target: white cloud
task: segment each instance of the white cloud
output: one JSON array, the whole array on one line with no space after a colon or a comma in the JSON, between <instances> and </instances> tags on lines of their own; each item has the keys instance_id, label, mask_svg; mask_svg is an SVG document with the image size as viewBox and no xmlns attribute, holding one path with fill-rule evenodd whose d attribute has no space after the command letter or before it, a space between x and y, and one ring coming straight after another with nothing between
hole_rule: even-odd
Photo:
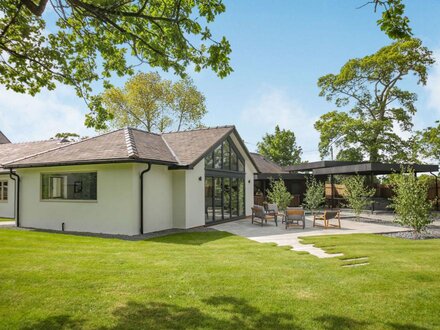
<instances>
[{"instance_id":1,"label":"white cloud","mask_svg":"<svg viewBox=\"0 0 440 330\"><path fill-rule=\"evenodd\" d=\"M311 161L319 159L319 154L317 150L319 139L319 135L313 126L318 117L314 115L305 109L295 100L288 95L287 91L281 89L269 88L265 88L259 95L257 99L249 103L241 113L240 123L237 125L240 133L248 144L248 148L252 150L256 149L256 143L261 140L264 134L273 132L276 125L279 125L281 129L288 129L293 131L297 139L297 143L304 151L302 159Z\"/></svg>"},{"instance_id":2,"label":"white cloud","mask_svg":"<svg viewBox=\"0 0 440 330\"><path fill-rule=\"evenodd\" d=\"M80 100L76 96L72 90L66 87L60 87L53 91L43 91L35 97L28 95L20 94L7 90L3 87L0 87L0 130L10 139L14 142L28 141L46 139L50 138L59 132L75 132L81 135L91 136L95 134L94 130L89 129L84 126L85 113L87 112L85 104Z\"/></svg>"}]
</instances>

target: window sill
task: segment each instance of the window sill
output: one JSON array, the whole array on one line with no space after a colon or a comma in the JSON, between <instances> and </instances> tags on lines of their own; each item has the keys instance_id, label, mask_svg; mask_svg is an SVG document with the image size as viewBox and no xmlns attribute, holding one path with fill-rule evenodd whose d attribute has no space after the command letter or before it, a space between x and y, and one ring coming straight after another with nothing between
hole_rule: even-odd
<instances>
[{"instance_id":1,"label":"window sill","mask_svg":"<svg viewBox=\"0 0 440 330\"><path fill-rule=\"evenodd\" d=\"M40 199L40 202L54 202L58 203L62 202L73 203L96 203L99 201L95 200L81 200L63 199Z\"/></svg>"}]
</instances>

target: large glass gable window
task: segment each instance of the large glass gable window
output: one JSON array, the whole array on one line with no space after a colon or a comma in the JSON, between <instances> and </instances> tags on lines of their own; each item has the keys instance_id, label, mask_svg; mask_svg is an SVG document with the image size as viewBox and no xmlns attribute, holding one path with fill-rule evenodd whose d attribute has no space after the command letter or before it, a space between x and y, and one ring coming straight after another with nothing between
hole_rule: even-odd
<instances>
[{"instance_id":1,"label":"large glass gable window","mask_svg":"<svg viewBox=\"0 0 440 330\"><path fill-rule=\"evenodd\" d=\"M239 218L245 216L245 197L244 184L245 176L244 159L238 151L231 139L229 137L221 144L205 157L205 219L206 223L210 223L218 221L222 221Z\"/></svg>"}]
</instances>

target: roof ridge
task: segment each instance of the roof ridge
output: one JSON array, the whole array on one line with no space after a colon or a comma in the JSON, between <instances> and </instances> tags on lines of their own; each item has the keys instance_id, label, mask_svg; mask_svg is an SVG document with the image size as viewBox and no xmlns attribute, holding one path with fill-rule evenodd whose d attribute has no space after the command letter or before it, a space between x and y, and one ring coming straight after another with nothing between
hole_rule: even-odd
<instances>
[{"instance_id":1,"label":"roof ridge","mask_svg":"<svg viewBox=\"0 0 440 330\"><path fill-rule=\"evenodd\" d=\"M171 153L173 157L174 157L178 164L183 164L180 160L177 155L171 147L166 140L163 135L160 135L161 138Z\"/></svg>"},{"instance_id":2,"label":"roof ridge","mask_svg":"<svg viewBox=\"0 0 440 330\"><path fill-rule=\"evenodd\" d=\"M160 135L164 135L171 134L181 133L198 131L205 130L210 130L224 128L235 128L235 125L221 125L223 126L205 127L192 129L177 131L165 132Z\"/></svg>"},{"instance_id":3,"label":"roof ridge","mask_svg":"<svg viewBox=\"0 0 440 330\"><path fill-rule=\"evenodd\" d=\"M160 136L163 134L161 133L149 132L138 128L132 127L125 127L131 130L135 130L140 132L153 135Z\"/></svg>"},{"instance_id":4,"label":"roof ridge","mask_svg":"<svg viewBox=\"0 0 440 330\"><path fill-rule=\"evenodd\" d=\"M124 129L125 140L127 148L128 156L131 158L139 158L139 156L137 148L135 142L134 136L132 132L132 129L127 127L127 128Z\"/></svg>"},{"instance_id":5,"label":"roof ridge","mask_svg":"<svg viewBox=\"0 0 440 330\"><path fill-rule=\"evenodd\" d=\"M53 148L37 153L23 157L7 162L1 165L6 165L12 163L20 161L27 159L47 153L70 146L75 145L92 140L93 139L114 133L118 131L121 131L123 129L119 129L114 131L108 132L88 138L78 141L69 143Z\"/></svg>"},{"instance_id":6,"label":"roof ridge","mask_svg":"<svg viewBox=\"0 0 440 330\"><path fill-rule=\"evenodd\" d=\"M23 144L42 143L40 142L50 142L55 141L62 142L63 139L46 139L44 140L27 141L19 142L11 142L10 144L14 145Z\"/></svg>"}]
</instances>

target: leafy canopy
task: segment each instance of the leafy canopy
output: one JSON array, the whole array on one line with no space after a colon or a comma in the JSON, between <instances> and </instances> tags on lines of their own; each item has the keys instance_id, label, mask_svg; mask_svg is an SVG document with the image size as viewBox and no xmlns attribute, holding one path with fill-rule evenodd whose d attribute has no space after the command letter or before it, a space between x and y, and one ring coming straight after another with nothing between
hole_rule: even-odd
<instances>
[{"instance_id":1,"label":"leafy canopy","mask_svg":"<svg viewBox=\"0 0 440 330\"><path fill-rule=\"evenodd\" d=\"M358 219L361 213L367 206L371 204L370 198L374 196L375 192L375 188L368 188L365 184L365 177L357 175L355 176L349 176L343 178L342 182L345 186L345 190L343 195L347 202L347 206L351 208L354 212Z\"/></svg>"},{"instance_id":2,"label":"leafy canopy","mask_svg":"<svg viewBox=\"0 0 440 330\"><path fill-rule=\"evenodd\" d=\"M392 202L391 207L393 207L397 216L395 221L405 226L410 226L415 232L417 234L423 230L432 222L431 211L432 204L428 199L428 185L426 180L418 180L415 176L413 170L409 170L406 174L403 170L401 174L394 176L392 182L395 195L391 199Z\"/></svg>"},{"instance_id":3,"label":"leafy canopy","mask_svg":"<svg viewBox=\"0 0 440 330\"><path fill-rule=\"evenodd\" d=\"M374 0L367 3L374 3L374 9L376 12L378 7L384 8L381 17L377 22L377 23L380 28L389 38L397 40L400 39L408 39L412 37L412 30L409 24L409 18L406 16L404 14L405 7L401 0Z\"/></svg>"},{"instance_id":4,"label":"leafy canopy","mask_svg":"<svg viewBox=\"0 0 440 330\"><path fill-rule=\"evenodd\" d=\"M261 142L257 143L258 152L265 157L278 164L282 166L286 166L296 164L301 162L302 147L297 146L296 142L296 138L294 132L290 130L285 129L281 130L277 124L274 134L266 134L263 138Z\"/></svg>"},{"instance_id":5,"label":"leafy canopy","mask_svg":"<svg viewBox=\"0 0 440 330\"><path fill-rule=\"evenodd\" d=\"M311 177L306 180L306 191L304 195L304 206L308 209L312 211L318 209L325 204L325 185L322 183L316 180L314 176Z\"/></svg>"},{"instance_id":6,"label":"leafy canopy","mask_svg":"<svg viewBox=\"0 0 440 330\"><path fill-rule=\"evenodd\" d=\"M162 79L158 73L138 73L127 81L124 88L111 88L104 92L102 96L103 104L110 118L105 127L113 129L127 126L140 128L149 132L163 132L171 129L179 131L184 128L191 128L200 126L202 117L206 114L205 98L196 88L190 79L186 78L173 84L170 80Z\"/></svg>"},{"instance_id":7,"label":"leafy canopy","mask_svg":"<svg viewBox=\"0 0 440 330\"><path fill-rule=\"evenodd\" d=\"M109 78L115 74L119 76L134 74L134 67L144 64L153 68L160 68L184 76L188 66L193 64L196 71L209 67L221 77L227 76L232 70L229 64L230 44L223 36L219 41L214 40L208 25L214 21L217 16L225 11L225 6L221 0L33 0L1 0L0 5L0 84L16 92L34 95L40 92L42 88L55 89L57 83L73 86L80 97L84 98L91 110L87 116L86 125L100 129L108 116L100 101L100 97L92 94L92 88L96 89L99 82L105 87L110 87ZM54 26L46 24L55 16L56 22Z\"/></svg>"},{"instance_id":8,"label":"leafy canopy","mask_svg":"<svg viewBox=\"0 0 440 330\"><path fill-rule=\"evenodd\" d=\"M275 180L271 180L270 185L270 187L267 193L267 196L270 203L273 203L278 204L277 205L280 210L284 210L290 205L292 198L292 196L288 191L285 185L284 180L280 178L281 179Z\"/></svg>"},{"instance_id":9,"label":"leafy canopy","mask_svg":"<svg viewBox=\"0 0 440 330\"><path fill-rule=\"evenodd\" d=\"M412 117L416 112L415 103L418 95L400 87L402 79L411 74L415 76L419 84L426 84L428 67L434 63L432 52L422 45L421 41L417 39L408 40L400 40L382 48L374 54L362 58L349 60L341 69L338 74L328 74L319 79L320 96L325 97L327 101L332 101L339 108L349 107L349 111L333 111L322 115L315 125L320 134L319 149L322 157L328 155L332 144L342 149L355 149L371 161L414 161L412 152L414 140L405 140L395 133L396 125L403 131L412 132Z\"/></svg>"}]
</instances>

